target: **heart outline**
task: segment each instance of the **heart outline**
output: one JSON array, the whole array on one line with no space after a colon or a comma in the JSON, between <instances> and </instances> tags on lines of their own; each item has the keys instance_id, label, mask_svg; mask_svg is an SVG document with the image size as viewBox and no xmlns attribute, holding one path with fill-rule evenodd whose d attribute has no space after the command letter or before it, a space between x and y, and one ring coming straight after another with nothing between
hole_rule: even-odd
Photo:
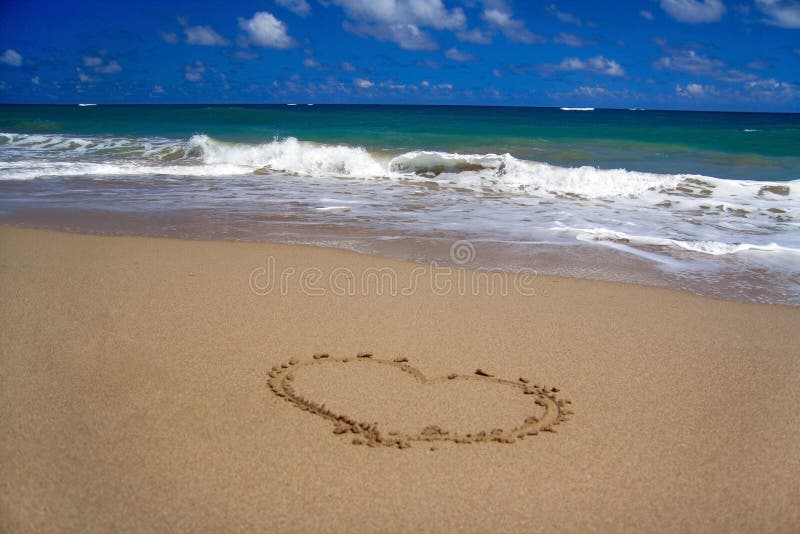
<instances>
[{"instance_id":1,"label":"heart outline","mask_svg":"<svg viewBox=\"0 0 800 534\"><path fill-rule=\"evenodd\" d=\"M531 385L524 379L513 381L495 377L478 369L474 375L451 374L446 376L428 378L418 369L409 364L407 358L396 358L392 360L374 358L371 353L360 353L356 358L331 358L326 354L315 354L312 360L301 362L294 358L268 371L268 386L273 393L302 410L315 414L334 423L334 434L354 433L353 444L375 447L409 448L412 442L426 442L449 441L456 443L480 443L484 442L513 443L527 436L537 435L541 432L555 432L555 426L567 420L572 413L569 400L559 399L555 394L560 390L537 385ZM292 386L297 371L307 367L338 363L355 364L365 362L392 366L411 375L423 386L455 380L487 381L520 389L523 394L532 396L534 404L545 409L545 415L538 417L533 414L525 419L523 423L509 430L497 429L466 434L450 431L430 424L417 434L393 432L383 434L376 423L360 422L345 414L339 414L298 394Z\"/></svg>"}]
</instances>

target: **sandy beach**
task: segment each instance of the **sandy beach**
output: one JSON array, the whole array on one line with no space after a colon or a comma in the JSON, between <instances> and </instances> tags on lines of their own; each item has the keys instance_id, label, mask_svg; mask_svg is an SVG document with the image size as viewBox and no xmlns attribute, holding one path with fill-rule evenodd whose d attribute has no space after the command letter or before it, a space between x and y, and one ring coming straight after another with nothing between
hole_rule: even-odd
<instances>
[{"instance_id":1,"label":"sandy beach","mask_svg":"<svg viewBox=\"0 0 800 534\"><path fill-rule=\"evenodd\" d=\"M797 531L800 519L800 308L723 301L652 287L537 276L522 293L513 282L507 295L437 290L423 273L412 292L344 291L329 286L331 272L360 281L367 270L384 269L403 281L413 280L420 265L329 249L269 244L94 236L0 227L0 531L438 531ZM378 425L384 438L370 441L368 428L358 431L279 396L268 382L291 372L294 392L344 419ZM509 443L474 438L500 427ZM437 427L470 440L445 438L427 427ZM541 426L558 416L552 433ZM271 271L285 274L269 286Z\"/></svg>"}]
</instances>

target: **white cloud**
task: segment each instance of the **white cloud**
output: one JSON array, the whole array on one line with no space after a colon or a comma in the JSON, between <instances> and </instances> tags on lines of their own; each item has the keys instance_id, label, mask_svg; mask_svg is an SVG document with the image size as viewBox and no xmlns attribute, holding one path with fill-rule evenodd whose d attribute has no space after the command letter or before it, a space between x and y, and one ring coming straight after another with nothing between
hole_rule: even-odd
<instances>
[{"instance_id":1,"label":"white cloud","mask_svg":"<svg viewBox=\"0 0 800 534\"><path fill-rule=\"evenodd\" d=\"M169 44L176 44L178 41L178 36L175 32L170 32L158 31L158 34L163 41Z\"/></svg>"},{"instance_id":2,"label":"white cloud","mask_svg":"<svg viewBox=\"0 0 800 534\"><path fill-rule=\"evenodd\" d=\"M491 28L498 30L506 36L510 40L523 43L530 44L538 42L543 42L543 38L527 29L523 20L513 18L512 14L510 10L493 8L495 9L486 9L483 13L482 17Z\"/></svg>"},{"instance_id":3,"label":"white cloud","mask_svg":"<svg viewBox=\"0 0 800 534\"><path fill-rule=\"evenodd\" d=\"M459 30L464 28L466 21L466 16L461 8L447 9L441 0L332 0L333 3L342 7L350 18L373 23L392 24L410 24L442 30Z\"/></svg>"},{"instance_id":4,"label":"white cloud","mask_svg":"<svg viewBox=\"0 0 800 534\"><path fill-rule=\"evenodd\" d=\"M260 57L258 53L251 52L244 50L238 50L233 53L233 57L240 59L247 60L254 60Z\"/></svg>"},{"instance_id":5,"label":"white cloud","mask_svg":"<svg viewBox=\"0 0 800 534\"><path fill-rule=\"evenodd\" d=\"M186 80L193 82L198 82L202 80L206 69L205 65L201 61L197 60L192 64L185 66L185 76Z\"/></svg>"},{"instance_id":6,"label":"white cloud","mask_svg":"<svg viewBox=\"0 0 800 534\"><path fill-rule=\"evenodd\" d=\"M483 7L481 18L486 24L485 28L464 29L456 32L456 36L460 41L478 44L491 44L496 33L502 33L509 40L528 44L545 42L544 38L530 31L523 20L515 18L511 5L505 0L479 0Z\"/></svg>"},{"instance_id":7,"label":"white cloud","mask_svg":"<svg viewBox=\"0 0 800 534\"><path fill-rule=\"evenodd\" d=\"M103 57L97 56L82 56L83 66L90 68L96 73L111 74L120 72L123 70L120 64L115 60L106 61Z\"/></svg>"},{"instance_id":8,"label":"white cloud","mask_svg":"<svg viewBox=\"0 0 800 534\"><path fill-rule=\"evenodd\" d=\"M436 42L424 31L414 24L399 24L379 25L363 23L355 24L345 21L343 24L344 29L361 36L369 36L379 40L390 41L394 42L402 48L406 50L433 50L437 48Z\"/></svg>"},{"instance_id":9,"label":"white cloud","mask_svg":"<svg viewBox=\"0 0 800 534\"><path fill-rule=\"evenodd\" d=\"M472 55L467 53L462 52L455 48L451 48L446 51L444 55L449 59L456 61L462 62L473 61L476 57Z\"/></svg>"},{"instance_id":10,"label":"white cloud","mask_svg":"<svg viewBox=\"0 0 800 534\"><path fill-rule=\"evenodd\" d=\"M594 72L610 76L624 76L625 72L619 63L613 60L608 59L603 56L595 56L585 61L578 58L565 58L556 68L556 70L571 71L587 71Z\"/></svg>"},{"instance_id":11,"label":"white cloud","mask_svg":"<svg viewBox=\"0 0 800 534\"><path fill-rule=\"evenodd\" d=\"M660 4L663 10L678 21L693 24L706 23L718 21L726 12L726 8L722 0L661 0Z\"/></svg>"},{"instance_id":12,"label":"white cloud","mask_svg":"<svg viewBox=\"0 0 800 534\"><path fill-rule=\"evenodd\" d=\"M503 72L496 68L495 67L492 71L492 75L497 78L502 78L503 76Z\"/></svg>"},{"instance_id":13,"label":"white cloud","mask_svg":"<svg viewBox=\"0 0 800 534\"><path fill-rule=\"evenodd\" d=\"M589 67L593 70L609 76L623 76L625 73L620 64L615 61L607 59L603 56L596 56L588 60Z\"/></svg>"},{"instance_id":14,"label":"white cloud","mask_svg":"<svg viewBox=\"0 0 800 534\"><path fill-rule=\"evenodd\" d=\"M653 63L656 68L697 73L710 73L724 67L724 62L701 55L693 50L684 50L680 51L675 51L672 55L661 57Z\"/></svg>"},{"instance_id":15,"label":"white cloud","mask_svg":"<svg viewBox=\"0 0 800 534\"><path fill-rule=\"evenodd\" d=\"M276 4L277 4L293 12L298 15L303 17L308 16L311 12L311 8L306 0L276 0Z\"/></svg>"},{"instance_id":16,"label":"white cloud","mask_svg":"<svg viewBox=\"0 0 800 534\"><path fill-rule=\"evenodd\" d=\"M733 83L740 83L746 81L751 81L757 79L757 75L735 69L729 69L720 73L716 73L713 77L718 80Z\"/></svg>"},{"instance_id":17,"label":"white cloud","mask_svg":"<svg viewBox=\"0 0 800 534\"><path fill-rule=\"evenodd\" d=\"M561 70L585 70L587 66L583 60L576 58L565 58L560 64Z\"/></svg>"},{"instance_id":18,"label":"white cloud","mask_svg":"<svg viewBox=\"0 0 800 534\"><path fill-rule=\"evenodd\" d=\"M796 0L755 0L756 7L766 15L764 22L769 24L788 29L800 29L800 3Z\"/></svg>"},{"instance_id":19,"label":"white cloud","mask_svg":"<svg viewBox=\"0 0 800 534\"><path fill-rule=\"evenodd\" d=\"M650 21L654 20L654 17L651 11L647 10L641 10L639 13L640 16L645 19Z\"/></svg>"},{"instance_id":20,"label":"white cloud","mask_svg":"<svg viewBox=\"0 0 800 534\"><path fill-rule=\"evenodd\" d=\"M434 89L445 90L452 90L453 88L453 84L449 83L441 83L443 84L438 84L433 86Z\"/></svg>"},{"instance_id":21,"label":"white cloud","mask_svg":"<svg viewBox=\"0 0 800 534\"><path fill-rule=\"evenodd\" d=\"M160 95L165 93L166 92L162 85L158 85L160 84L155 84L153 88L152 93L154 95Z\"/></svg>"},{"instance_id":22,"label":"white cloud","mask_svg":"<svg viewBox=\"0 0 800 534\"><path fill-rule=\"evenodd\" d=\"M576 47L580 47L592 44L594 44L593 42L584 40L576 35L563 32L561 32L553 38L553 42L559 44L563 44L569 46Z\"/></svg>"},{"instance_id":23,"label":"white cloud","mask_svg":"<svg viewBox=\"0 0 800 534\"><path fill-rule=\"evenodd\" d=\"M466 23L466 17L462 9L458 7L451 9L446 8L441 0L376 0L372 1L356 0L332 0L333 4L340 6L345 12L348 19L343 24L344 29L362 36L369 36L379 40L395 42L402 48L409 50L431 50L437 48L435 41L425 32L424 27L439 30L464 31Z\"/></svg>"},{"instance_id":24,"label":"white cloud","mask_svg":"<svg viewBox=\"0 0 800 534\"><path fill-rule=\"evenodd\" d=\"M122 71L122 67L120 65L116 60L112 60L104 65L96 67L95 70L96 72L109 74L113 73L117 73Z\"/></svg>"},{"instance_id":25,"label":"white cloud","mask_svg":"<svg viewBox=\"0 0 800 534\"><path fill-rule=\"evenodd\" d=\"M440 62L428 59L416 63L417 65L425 68L433 70L437 70L442 68L442 64Z\"/></svg>"},{"instance_id":26,"label":"white cloud","mask_svg":"<svg viewBox=\"0 0 800 534\"><path fill-rule=\"evenodd\" d=\"M747 81L736 87L719 87L697 83L691 83L684 85L675 85L675 93L679 96L685 98L712 98L733 101L747 102L751 104L755 102L790 102L800 97L800 88L793 83L780 81L773 78L759 79Z\"/></svg>"},{"instance_id":27,"label":"white cloud","mask_svg":"<svg viewBox=\"0 0 800 534\"><path fill-rule=\"evenodd\" d=\"M478 44L489 44L492 42L492 38L491 34L475 27L474 29L457 32L457 37L460 41Z\"/></svg>"},{"instance_id":28,"label":"white cloud","mask_svg":"<svg viewBox=\"0 0 800 534\"><path fill-rule=\"evenodd\" d=\"M721 60L707 57L699 54L693 50L678 50L672 52L672 55L661 57L653 63L655 68L677 71L689 72L693 74L710 77L721 81L737 83L756 79L758 77L753 74L734 69L727 69L725 63Z\"/></svg>"},{"instance_id":29,"label":"white cloud","mask_svg":"<svg viewBox=\"0 0 800 534\"><path fill-rule=\"evenodd\" d=\"M77 68L78 77L80 82L82 83L86 83L93 82L97 81L97 78L92 77L84 72L81 68Z\"/></svg>"},{"instance_id":30,"label":"white cloud","mask_svg":"<svg viewBox=\"0 0 800 534\"><path fill-rule=\"evenodd\" d=\"M631 92L626 88L613 90L602 86L581 86L572 90L564 92L548 92L547 95L561 105L584 105L596 102L606 102L610 100L615 100L628 103L639 98L639 95Z\"/></svg>"},{"instance_id":31,"label":"white cloud","mask_svg":"<svg viewBox=\"0 0 800 534\"><path fill-rule=\"evenodd\" d=\"M579 26L583 24L582 20L576 16L570 13L559 10L555 4L550 4L546 9L548 13L554 16L562 22Z\"/></svg>"},{"instance_id":32,"label":"white cloud","mask_svg":"<svg viewBox=\"0 0 800 534\"><path fill-rule=\"evenodd\" d=\"M346 61L343 61L340 66L341 70L345 71L346 72L353 72L357 69L352 64Z\"/></svg>"},{"instance_id":33,"label":"white cloud","mask_svg":"<svg viewBox=\"0 0 800 534\"><path fill-rule=\"evenodd\" d=\"M230 42L220 35L210 26L194 26L184 28L185 37L188 44L204 46L226 46Z\"/></svg>"},{"instance_id":34,"label":"white cloud","mask_svg":"<svg viewBox=\"0 0 800 534\"><path fill-rule=\"evenodd\" d=\"M701 97L716 94L716 88L709 85L703 85L696 83L689 83L684 86L676 85L675 90L678 95L684 97Z\"/></svg>"},{"instance_id":35,"label":"white cloud","mask_svg":"<svg viewBox=\"0 0 800 534\"><path fill-rule=\"evenodd\" d=\"M312 58L308 57L310 58L306 58L303 62L303 65L308 68L311 68L316 69L321 68L321 64L316 60Z\"/></svg>"},{"instance_id":36,"label":"white cloud","mask_svg":"<svg viewBox=\"0 0 800 534\"><path fill-rule=\"evenodd\" d=\"M39 86L41 82L40 81L40 77L38 76L33 76L31 79L31 83L34 85Z\"/></svg>"},{"instance_id":37,"label":"white cloud","mask_svg":"<svg viewBox=\"0 0 800 534\"><path fill-rule=\"evenodd\" d=\"M430 86L430 82L426 80L423 80L420 84L422 87L427 88Z\"/></svg>"},{"instance_id":38,"label":"white cloud","mask_svg":"<svg viewBox=\"0 0 800 534\"><path fill-rule=\"evenodd\" d=\"M773 78L752 81L745 83L744 87L752 94L763 98L774 99L778 98L783 99L792 99L800 95L798 87L792 83L779 81Z\"/></svg>"},{"instance_id":39,"label":"white cloud","mask_svg":"<svg viewBox=\"0 0 800 534\"><path fill-rule=\"evenodd\" d=\"M610 94L610 92L607 88L600 86L580 86L573 92L577 95L579 95L591 97L606 96Z\"/></svg>"},{"instance_id":40,"label":"white cloud","mask_svg":"<svg viewBox=\"0 0 800 534\"><path fill-rule=\"evenodd\" d=\"M239 24L240 28L247 32L249 41L253 44L264 47L279 49L284 49L293 47L296 43L289 35L286 25L270 13L266 12L256 12L251 19L239 18Z\"/></svg>"},{"instance_id":41,"label":"white cloud","mask_svg":"<svg viewBox=\"0 0 800 534\"><path fill-rule=\"evenodd\" d=\"M354 80L354 84L358 87L364 89L372 88L375 85L369 80L361 78L357 78Z\"/></svg>"},{"instance_id":42,"label":"white cloud","mask_svg":"<svg viewBox=\"0 0 800 534\"><path fill-rule=\"evenodd\" d=\"M0 57L0 62L10 66L18 67L22 65L23 58L18 52L12 49L6 49Z\"/></svg>"},{"instance_id":43,"label":"white cloud","mask_svg":"<svg viewBox=\"0 0 800 534\"><path fill-rule=\"evenodd\" d=\"M415 89L417 88L414 86L408 86L405 84L396 83L391 81L385 81L380 83L380 87L383 88L392 90L397 91L404 91L408 88Z\"/></svg>"}]
</instances>

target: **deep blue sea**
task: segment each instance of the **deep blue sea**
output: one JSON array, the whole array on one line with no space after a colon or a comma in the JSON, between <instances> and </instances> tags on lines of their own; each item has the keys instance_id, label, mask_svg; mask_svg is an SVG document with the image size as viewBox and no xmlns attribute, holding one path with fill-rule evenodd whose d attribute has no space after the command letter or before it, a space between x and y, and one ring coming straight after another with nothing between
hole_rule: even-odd
<instances>
[{"instance_id":1,"label":"deep blue sea","mask_svg":"<svg viewBox=\"0 0 800 534\"><path fill-rule=\"evenodd\" d=\"M476 251L470 265L507 268L530 267L544 273L668 286L724 298L800 305L800 114L724 113L635 110L422 106L283 105L73 106L0 106L0 223L105 233L308 243L413 259L447 261L451 242L468 239Z\"/></svg>"}]
</instances>

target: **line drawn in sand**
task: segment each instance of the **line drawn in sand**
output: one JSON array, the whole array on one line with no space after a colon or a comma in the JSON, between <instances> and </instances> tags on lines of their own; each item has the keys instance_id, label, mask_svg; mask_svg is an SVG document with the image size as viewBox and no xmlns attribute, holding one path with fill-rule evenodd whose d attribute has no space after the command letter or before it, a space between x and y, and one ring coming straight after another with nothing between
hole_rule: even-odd
<instances>
[{"instance_id":1,"label":"line drawn in sand","mask_svg":"<svg viewBox=\"0 0 800 534\"><path fill-rule=\"evenodd\" d=\"M352 444L376 447L409 448L413 442L452 442L462 444L488 442L509 443L544 432L555 432L555 426L567 420L572 414L569 400L558 398L559 389L530 383L528 379L522 377L515 381L498 378L479 368L472 375L452 373L444 377L428 378L420 371L408 363L408 358L397 358L390 360L375 358L370 352L361 352L354 358L332 358L326 353L316 353L311 360L301 362L294 358L268 371L268 386L274 394L301 409L328 420L334 424L333 434L352 436ZM414 434L395 431L383 431L377 422L358 421L347 414L338 413L315 401L301 396L293 386L297 373L309 367L325 365L379 365L390 366L410 375L423 386L451 381L485 381L518 389L520 393L529 397L531 404L531 414L513 428L507 429L498 428L469 433L429 425Z\"/></svg>"}]
</instances>

